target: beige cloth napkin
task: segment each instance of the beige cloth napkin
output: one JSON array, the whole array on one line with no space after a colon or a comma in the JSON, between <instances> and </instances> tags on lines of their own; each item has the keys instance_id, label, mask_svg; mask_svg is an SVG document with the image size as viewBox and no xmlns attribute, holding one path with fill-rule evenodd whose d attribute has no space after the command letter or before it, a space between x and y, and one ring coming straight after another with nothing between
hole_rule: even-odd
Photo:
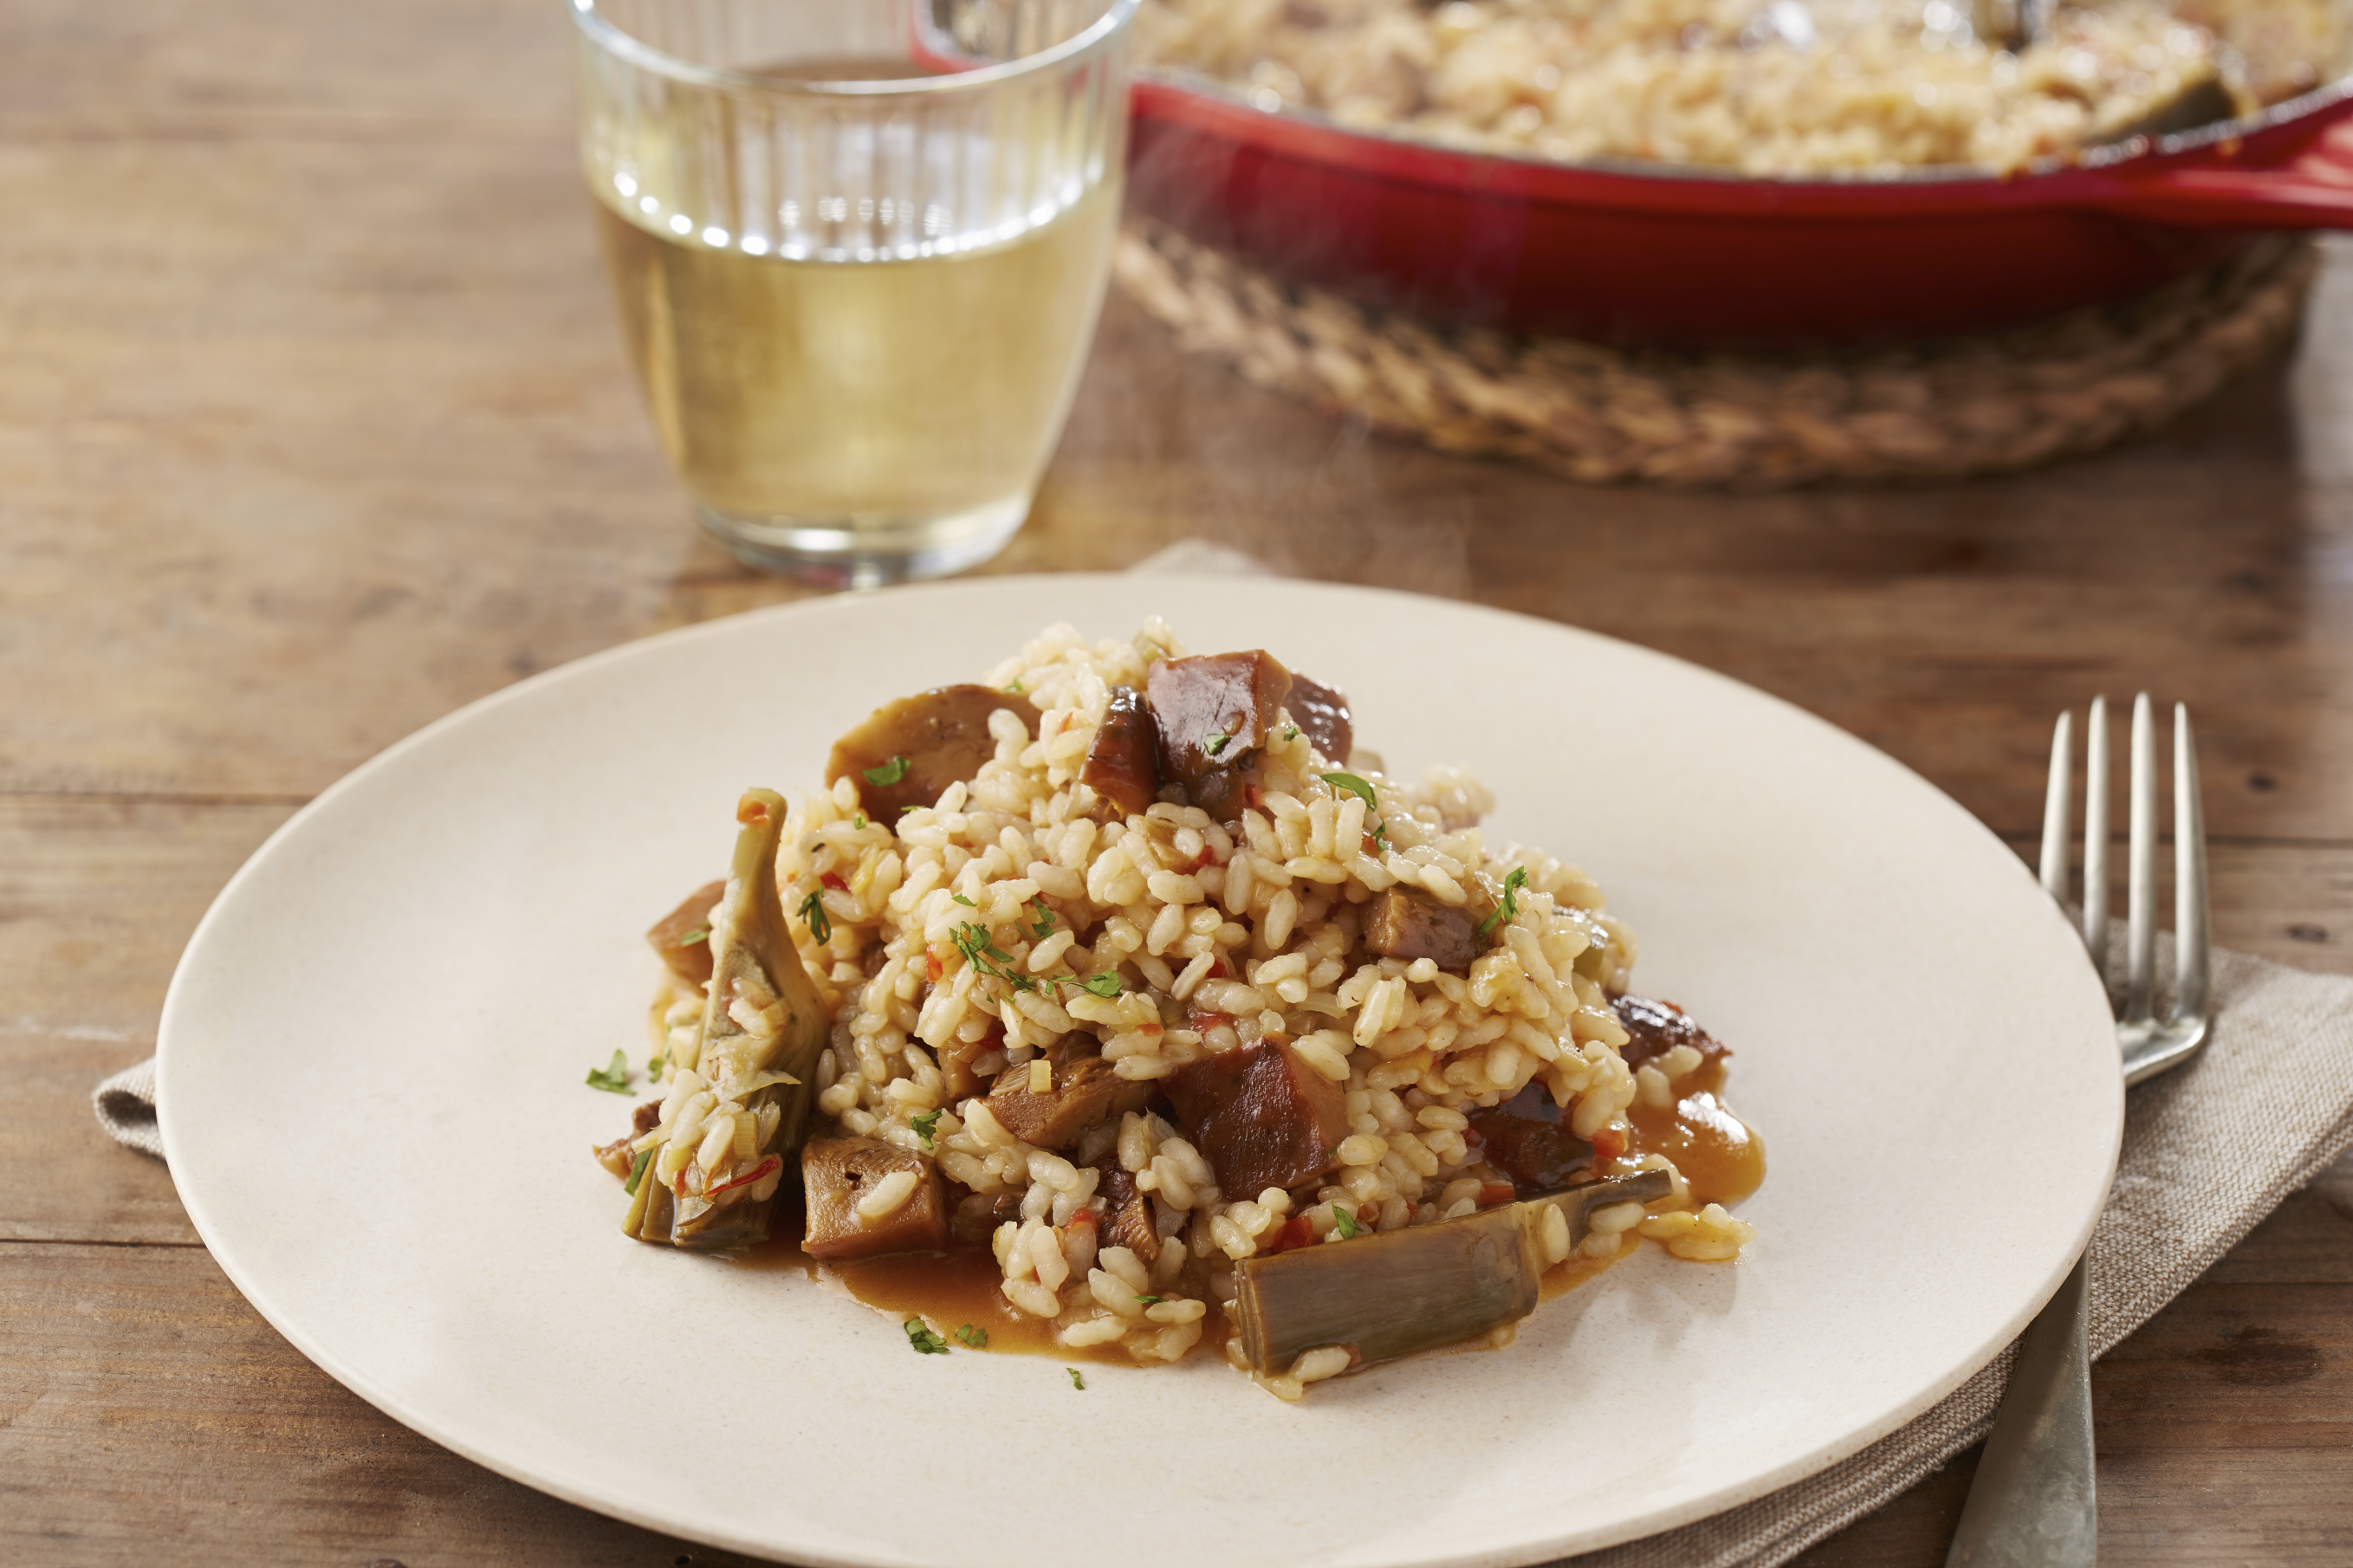
<instances>
[{"instance_id":1,"label":"beige cloth napkin","mask_svg":"<svg viewBox=\"0 0 2353 1568\"><path fill-rule=\"evenodd\" d=\"M2106 1352L2181 1291L2283 1201L2353 1147L2353 979L2314 974L2225 950L2214 955L2215 1029L2208 1047L2188 1066L2130 1091L2118 1174L2091 1244L2090 1342L2094 1356ZM1986 1435L2006 1384L2014 1351L2009 1349L1926 1415L1847 1460L1769 1495L1678 1530L1567 1561L1577 1568L1771 1568L1894 1499ZM120 1142L160 1158L152 1058L104 1080L93 1095L99 1121ZM1146 560L1134 570L1257 575L1267 569L1244 552L1187 539ZM2171 975L2170 940L2160 941L2160 978ZM2122 924L2116 925L2114 973L2122 973Z\"/></svg>"}]
</instances>

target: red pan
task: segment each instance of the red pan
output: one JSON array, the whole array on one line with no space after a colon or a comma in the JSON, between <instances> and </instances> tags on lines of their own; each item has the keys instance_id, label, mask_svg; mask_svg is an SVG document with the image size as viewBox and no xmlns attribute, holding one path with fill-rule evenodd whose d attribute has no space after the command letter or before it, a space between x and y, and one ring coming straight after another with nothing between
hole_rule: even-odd
<instances>
[{"instance_id":1,"label":"red pan","mask_svg":"<svg viewBox=\"0 0 2353 1568\"><path fill-rule=\"evenodd\" d=\"M2234 253L2263 229L2353 228L2353 78L2239 121L2089 152L2078 163L2004 176L1940 171L1832 180L1758 178L1622 162L1571 163L1461 152L1393 135L1345 130L1310 113L1261 111L1222 89L1190 79L1142 78L1134 88L1129 199L1134 207L1267 272L1435 321L1609 341L1726 347L1905 339L1994 328L2137 293Z\"/></svg>"}]
</instances>

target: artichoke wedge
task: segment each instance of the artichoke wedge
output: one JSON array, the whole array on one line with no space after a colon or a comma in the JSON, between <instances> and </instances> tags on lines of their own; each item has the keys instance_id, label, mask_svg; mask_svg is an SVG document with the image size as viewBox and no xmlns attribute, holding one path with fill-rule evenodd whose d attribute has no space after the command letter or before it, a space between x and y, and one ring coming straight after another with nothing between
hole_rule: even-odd
<instances>
[{"instance_id":1,"label":"artichoke wedge","mask_svg":"<svg viewBox=\"0 0 2353 1568\"><path fill-rule=\"evenodd\" d=\"M1562 1209L1572 1247L1586 1238L1591 1210L1628 1201L1649 1202L1668 1194L1672 1180L1664 1171L1642 1171L1503 1205L1450 1221L1241 1260L1236 1267L1234 1314L1248 1367L1260 1376L1282 1376L1310 1350L1331 1345L1350 1349L1354 1365L1366 1365L1463 1342L1514 1322L1535 1310L1545 1265L1541 1237L1548 1208Z\"/></svg>"},{"instance_id":2,"label":"artichoke wedge","mask_svg":"<svg viewBox=\"0 0 2353 1568\"><path fill-rule=\"evenodd\" d=\"M677 1074L659 1124L637 1144L649 1157L638 1178L624 1228L638 1240L698 1250L733 1249L766 1239L777 1187L797 1177L799 1150L808 1132L818 1059L828 1040L830 1018L791 938L776 880L776 859L786 805L775 792L754 789L742 796L737 813L742 827L710 941L714 972L695 1045L673 1064Z\"/></svg>"}]
</instances>

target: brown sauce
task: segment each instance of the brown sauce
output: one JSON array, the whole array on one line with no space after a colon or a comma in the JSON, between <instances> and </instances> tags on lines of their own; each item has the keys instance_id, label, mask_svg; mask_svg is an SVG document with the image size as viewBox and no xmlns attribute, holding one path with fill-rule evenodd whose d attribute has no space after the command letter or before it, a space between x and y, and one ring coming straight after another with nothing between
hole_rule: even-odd
<instances>
[{"instance_id":1,"label":"brown sauce","mask_svg":"<svg viewBox=\"0 0 2353 1568\"><path fill-rule=\"evenodd\" d=\"M792 1238L800 1229L797 1218L787 1227L780 1212L776 1238L736 1259L736 1266L772 1271L796 1270L822 1286L844 1290L854 1299L901 1321L920 1316L931 1329L949 1340L951 1350L976 1349L1044 1355L1062 1360L1129 1363L1131 1359L1115 1344L1074 1348L1055 1342L1050 1323L1013 1308L998 1289L1003 1274L990 1248L960 1247L944 1253L910 1253L828 1264L807 1257ZM975 1347L955 1337L961 1327L987 1334L985 1347Z\"/></svg>"},{"instance_id":2,"label":"brown sauce","mask_svg":"<svg viewBox=\"0 0 2353 1568\"><path fill-rule=\"evenodd\" d=\"M1722 1102L1725 1066L1720 1059L1709 1061L1684 1081L1683 1096L1672 1109L1660 1110L1638 1102L1629 1112L1635 1154L1659 1153L1672 1161L1689 1184L1694 1207L1710 1203L1732 1205L1752 1194L1763 1182L1766 1169L1764 1146L1757 1134Z\"/></svg>"}]
</instances>

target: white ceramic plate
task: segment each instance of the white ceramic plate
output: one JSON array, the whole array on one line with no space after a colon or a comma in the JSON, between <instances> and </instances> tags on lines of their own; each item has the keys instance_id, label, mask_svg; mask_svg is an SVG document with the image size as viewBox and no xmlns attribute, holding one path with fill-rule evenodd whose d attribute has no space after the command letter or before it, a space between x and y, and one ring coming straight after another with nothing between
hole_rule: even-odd
<instances>
[{"instance_id":1,"label":"white ceramic plate","mask_svg":"<svg viewBox=\"0 0 2353 1568\"><path fill-rule=\"evenodd\" d=\"M536 678L438 722L357 771L294 818L232 880L185 951L160 1031L163 1132L179 1192L215 1257L266 1318L331 1374L407 1426L496 1470L594 1510L731 1548L820 1564L1512 1564L1630 1539L1755 1497L1845 1457L1921 1411L1990 1358L2047 1298L2088 1234L2113 1171L2123 1102L2107 1007L2073 938L2011 852L1944 795L1880 753L1788 706L1685 664L1558 626L1432 600L1290 582L1075 576L993 580L794 605L657 637ZM1090 1367L1083 1393L1048 1358L912 1352L896 1322L788 1272L752 1271L626 1241L618 1186L586 1157L630 1103L581 1084L617 1045L643 1057L642 1011L657 973L639 931L726 861L743 786L812 787L832 738L887 698L980 673L1050 621L1122 637L1156 611L1197 650L1260 646L1350 694L1361 738L1403 775L1440 761L1473 764L1500 795L1493 829L1584 863L1640 936L1639 988L1679 1000L1736 1050L1730 1098L1766 1134L1771 1173L1743 1211L1760 1238L1736 1266L1679 1265L1652 1249L1536 1312L1511 1349L1377 1368L1283 1405L1204 1353L1172 1370Z\"/></svg>"}]
</instances>

